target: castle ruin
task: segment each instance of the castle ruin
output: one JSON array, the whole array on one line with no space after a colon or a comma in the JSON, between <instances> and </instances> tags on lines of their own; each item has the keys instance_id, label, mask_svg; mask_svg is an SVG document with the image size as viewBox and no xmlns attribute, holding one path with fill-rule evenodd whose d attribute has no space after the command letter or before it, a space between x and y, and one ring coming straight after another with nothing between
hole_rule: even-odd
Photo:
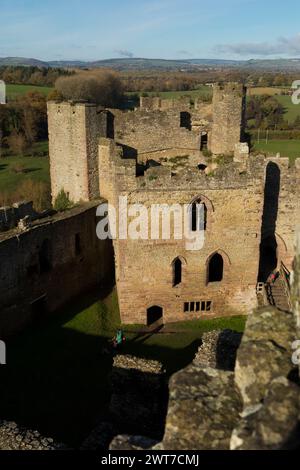
<instances>
[{"instance_id":1,"label":"castle ruin","mask_svg":"<svg viewBox=\"0 0 300 470\"><path fill-rule=\"evenodd\" d=\"M1 273L1 335L8 334L26 325L38 307L53 311L86 289L103 283L115 273L122 322L149 325L217 316L247 314L261 302L272 302L261 288L271 271L277 269L281 271L280 289L287 289L294 253L293 247L296 225L299 220L300 159L291 168L288 159L251 154L244 137L245 88L239 84L214 85L212 105L198 100L191 104L190 99L166 100L156 97L142 97L138 108L133 111L106 109L88 103L48 102L51 187L53 202L62 190L79 206L65 213L35 221L22 232L16 227L0 234ZM186 240L174 237L154 239L141 237L137 240L116 238L113 242L114 256L110 240L98 240L96 236L96 208L104 199L119 210L120 195L131 204L141 204L147 211L151 223L151 206L160 204L189 206L194 232L199 229L193 206L200 204L204 212L204 246L196 251L187 249ZM4 221L9 210L5 210L1 216Z\"/></svg>"}]
</instances>

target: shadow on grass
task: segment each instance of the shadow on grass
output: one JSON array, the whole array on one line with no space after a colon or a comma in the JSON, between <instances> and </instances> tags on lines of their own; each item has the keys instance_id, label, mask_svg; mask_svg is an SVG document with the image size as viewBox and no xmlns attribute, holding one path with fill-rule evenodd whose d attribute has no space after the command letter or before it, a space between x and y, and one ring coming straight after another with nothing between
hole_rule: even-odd
<instances>
[{"instance_id":1,"label":"shadow on grass","mask_svg":"<svg viewBox=\"0 0 300 470\"><path fill-rule=\"evenodd\" d=\"M106 420L111 394L110 377L113 361L112 355L104 354L111 332L107 330L102 331L103 325L102 319L110 313L100 299L98 290L80 298L41 324L30 328L7 343L7 366L0 369L0 419L11 420L72 446L78 446L89 434L100 420ZM171 338L165 337L166 344L149 344L130 341L121 349L120 354L133 354L141 357L160 360L166 368L169 375L187 365L193 358L200 342L191 337L191 344L172 346ZM105 299L110 292L109 288L101 292L101 298ZM189 343L189 338L184 339Z\"/></svg>"}]
</instances>

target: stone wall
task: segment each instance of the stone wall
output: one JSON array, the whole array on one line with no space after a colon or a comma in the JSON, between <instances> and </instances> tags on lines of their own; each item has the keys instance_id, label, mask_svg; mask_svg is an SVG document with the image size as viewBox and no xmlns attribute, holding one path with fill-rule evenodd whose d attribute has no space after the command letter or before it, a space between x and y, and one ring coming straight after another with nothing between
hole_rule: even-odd
<instances>
[{"instance_id":1,"label":"stone wall","mask_svg":"<svg viewBox=\"0 0 300 470\"><path fill-rule=\"evenodd\" d=\"M213 124L211 142L211 150L213 154L230 154L234 152L235 148L235 144L237 144L241 141L244 122L244 117L246 90L243 85L235 83L227 83L223 85L214 85L213 92Z\"/></svg>"},{"instance_id":2,"label":"stone wall","mask_svg":"<svg viewBox=\"0 0 300 470\"><path fill-rule=\"evenodd\" d=\"M17 226L18 222L24 218L29 217L32 221L38 215L33 208L33 202L18 202L14 203L12 207L0 207L0 233L11 229Z\"/></svg>"},{"instance_id":3,"label":"stone wall","mask_svg":"<svg viewBox=\"0 0 300 470\"><path fill-rule=\"evenodd\" d=\"M73 297L82 294L87 290L108 282L112 279L113 267L113 257L111 243L107 241L99 241L96 235L96 203L90 203L63 213L39 221L35 221L29 229L22 232L12 231L0 235L0 337L4 337L21 329L32 321L56 310Z\"/></svg>"},{"instance_id":4,"label":"stone wall","mask_svg":"<svg viewBox=\"0 0 300 470\"><path fill-rule=\"evenodd\" d=\"M138 109L139 110L128 112L124 112L116 110L112 110L114 117L114 137L116 142L130 148L135 149L139 156L145 153L155 152L161 150L176 148L186 150L200 150L200 134L189 129L181 126L181 122L180 111L171 109L167 111Z\"/></svg>"},{"instance_id":5,"label":"stone wall","mask_svg":"<svg viewBox=\"0 0 300 470\"><path fill-rule=\"evenodd\" d=\"M256 304L256 289L258 270L261 223L263 206L264 175L265 167L264 161L253 162L248 171L240 174L238 166L234 164L219 169L214 176L210 176L193 168L188 168L173 176L170 168L156 167L145 172L145 176L135 177L135 160L121 159L121 150L111 141L102 139L100 145L100 184L104 187L102 181L106 181L106 191L103 195L118 208L118 195L127 196L128 204L137 203L143 204L148 209L149 222L151 218L150 206L154 204L189 204L195 199L204 201L208 209L204 248L197 251L189 251L186 247L186 239L154 240L132 240L115 240L116 267L118 291L122 320L126 323L147 323L147 309L153 306L160 306L163 310L163 317L166 322L221 315L247 314ZM207 283L208 263L214 253L220 253L224 262L224 276L222 282ZM182 283L173 288L173 261L179 257L182 261ZM211 302L210 310L185 312L185 303Z\"/></svg>"},{"instance_id":6,"label":"stone wall","mask_svg":"<svg viewBox=\"0 0 300 470\"><path fill-rule=\"evenodd\" d=\"M300 250L298 233L296 244L296 255L294 264L293 289L294 312L282 312L270 306L255 310L248 318L241 342L238 334L228 331L208 333L202 337L203 342L196 357L191 365L173 375L169 384L169 404L163 441L154 446L145 437L117 436L110 445L110 449L119 450L142 449L145 442L148 449L169 451L175 450L299 450L300 434L300 402L299 367L292 360L294 340L299 339L299 329L296 322L299 317L300 283L300 271L299 258ZM230 360L228 369L228 362L224 363L224 358ZM235 365L230 359L236 357Z\"/></svg>"},{"instance_id":7,"label":"stone wall","mask_svg":"<svg viewBox=\"0 0 300 470\"><path fill-rule=\"evenodd\" d=\"M53 201L62 189L69 195L70 200L75 202L82 201L88 201L99 197L98 172L98 141L99 137L107 135L107 113L94 105L90 105L85 103L78 103L74 104L70 102L59 103L55 102L48 102L49 153L50 157L50 166L52 197Z\"/></svg>"}]
</instances>

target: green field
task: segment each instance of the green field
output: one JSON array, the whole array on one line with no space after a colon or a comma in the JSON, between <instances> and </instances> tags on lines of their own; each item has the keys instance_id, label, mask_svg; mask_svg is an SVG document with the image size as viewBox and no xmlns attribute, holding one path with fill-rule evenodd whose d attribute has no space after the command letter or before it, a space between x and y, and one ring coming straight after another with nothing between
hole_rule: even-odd
<instances>
[{"instance_id":1,"label":"green field","mask_svg":"<svg viewBox=\"0 0 300 470\"><path fill-rule=\"evenodd\" d=\"M27 179L49 183L50 179L49 170L49 159L46 157L10 157L4 157L0 159L0 192L6 192L11 193L16 190L21 183ZM15 168L22 168L23 172L16 172Z\"/></svg>"},{"instance_id":2,"label":"green field","mask_svg":"<svg viewBox=\"0 0 300 470\"><path fill-rule=\"evenodd\" d=\"M45 87L30 85L18 85L8 84L7 87L7 97L9 101L12 100L16 99L18 96L23 95L29 92L36 91L37 91L47 96L52 89L51 87Z\"/></svg>"},{"instance_id":3,"label":"green field","mask_svg":"<svg viewBox=\"0 0 300 470\"><path fill-rule=\"evenodd\" d=\"M253 139L254 150L275 154L279 151L282 157L289 157L292 163L296 158L300 158L300 140L270 140L267 144L263 139L259 143Z\"/></svg>"},{"instance_id":4,"label":"green field","mask_svg":"<svg viewBox=\"0 0 300 470\"><path fill-rule=\"evenodd\" d=\"M147 92L148 97L149 96L160 96L161 98L168 99L177 99L183 96L190 96L192 100L198 97L208 96L212 96L212 88L208 86L204 85L195 90L183 91L177 91L155 92ZM133 94L143 95L146 92L139 92L135 93L128 93L129 96Z\"/></svg>"},{"instance_id":5,"label":"green field","mask_svg":"<svg viewBox=\"0 0 300 470\"><path fill-rule=\"evenodd\" d=\"M290 123L294 122L297 117L300 116L300 104L298 105L293 104L291 96L287 96L279 95L281 96L276 96L276 99L283 105L286 110L285 119L286 120Z\"/></svg>"},{"instance_id":6,"label":"green field","mask_svg":"<svg viewBox=\"0 0 300 470\"><path fill-rule=\"evenodd\" d=\"M103 292L103 300L99 300L99 290L74 302L43 323L27 330L9 342L7 346L7 358L9 366L0 369L0 381L6 386L0 388L0 415L2 419L13 420L73 446L78 445L88 434L100 418L105 419L111 394L109 376L112 366L112 354L105 352L109 340L114 336L116 329L120 324L117 297L115 291L108 295ZM218 328L233 328L243 332L246 317L235 317L170 325L174 333L153 335L145 334L138 336L139 326L123 327L127 340L120 353L132 353L138 356L160 360L165 366L169 375L191 362L200 344L202 332Z\"/></svg>"}]
</instances>

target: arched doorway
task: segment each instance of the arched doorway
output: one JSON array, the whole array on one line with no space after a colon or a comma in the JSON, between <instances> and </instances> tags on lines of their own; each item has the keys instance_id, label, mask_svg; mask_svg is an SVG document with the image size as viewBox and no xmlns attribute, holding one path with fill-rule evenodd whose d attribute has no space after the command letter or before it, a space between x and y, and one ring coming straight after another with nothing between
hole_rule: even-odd
<instances>
[{"instance_id":1,"label":"arched doorway","mask_svg":"<svg viewBox=\"0 0 300 470\"><path fill-rule=\"evenodd\" d=\"M156 324L158 325L163 323L163 308L159 306L153 306L147 309L147 326L153 326Z\"/></svg>"},{"instance_id":2,"label":"arched doorway","mask_svg":"<svg viewBox=\"0 0 300 470\"><path fill-rule=\"evenodd\" d=\"M209 259L208 268L208 277L207 282L210 283L216 282L220 282L223 280L224 266L224 262L223 258L220 253L216 253Z\"/></svg>"}]
</instances>

